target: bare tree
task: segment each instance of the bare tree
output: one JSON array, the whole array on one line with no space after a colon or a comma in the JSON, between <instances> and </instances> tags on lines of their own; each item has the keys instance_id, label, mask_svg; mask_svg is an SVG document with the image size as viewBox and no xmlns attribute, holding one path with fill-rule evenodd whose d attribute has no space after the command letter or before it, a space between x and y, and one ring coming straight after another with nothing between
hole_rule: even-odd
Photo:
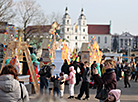
<instances>
[{"instance_id":1,"label":"bare tree","mask_svg":"<svg viewBox=\"0 0 138 102\"><path fill-rule=\"evenodd\" d=\"M14 4L12 0L0 0L0 22L8 21L12 19L14 17L15 17L16 14L15 13L13 8Z\"/></svg>"},{"instance_id":2,"label":"bare tree","mask_svg":"<svg viewBox=\"0 0 138 102\"><path fill-rule=\"evenodd\" d=\"M46 17L40 8L40 5L36 4L37 3L33 0L23 0L19 2L18 1L16 6L17 8L17 18L19 25L23 30L24 40L25 42L28 38L32 37L33 33L37 31L38 28L39 30L39 27L34 29L26 30L27 26L30 25L44 25L47 21Z\"/></svg>"},{"instance_id":3,"label":"bare tree","mask_svg":"<svg viewBox=\"0 0 138 102\"><path fill-rule=\"evenodd\" d=\"M58 24L61 24L62 22L62 15L59 13L51 12L53 13L47 16L48 18L48 19L49 22L47 22L51 24L55 21L57 21Z\"/></svg>"}]
</instances>

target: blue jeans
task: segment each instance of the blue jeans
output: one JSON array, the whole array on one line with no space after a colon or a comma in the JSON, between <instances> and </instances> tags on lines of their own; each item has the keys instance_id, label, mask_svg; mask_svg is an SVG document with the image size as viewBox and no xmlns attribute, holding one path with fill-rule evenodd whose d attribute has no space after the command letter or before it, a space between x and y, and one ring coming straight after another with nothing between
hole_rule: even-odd
<instances>
[{"instance_id":1,"label":"blue jeans","mask_svg":"<svg viewBox=\"0 0 138 102\"><path fill-rule=\"evenodd\" d=\"M59 88L55 87L54 86L53 95L54 97L56 92L57 92L57 96L59 96L60 90Z\"/></svg>"},{"instance_id":2,"label":"blue jeans","mask_svg":"<svg viewBox=\"0 0 138 102\"><path fill-rule=\"evenodd\" d=\"M49 92L48 91L49 85L49 80L44 77L40 77L40 93L43 94L43 90L45 86L45 93Z\"/></svg>"}]
</instances>

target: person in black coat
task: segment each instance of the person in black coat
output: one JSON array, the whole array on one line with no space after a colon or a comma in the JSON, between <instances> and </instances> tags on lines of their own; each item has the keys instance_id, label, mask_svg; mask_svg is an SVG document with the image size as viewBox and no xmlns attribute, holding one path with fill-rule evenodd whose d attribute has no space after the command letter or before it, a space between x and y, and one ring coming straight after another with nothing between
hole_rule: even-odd
<instances>
[{"instance_id":1,"label":"person in black coat","mask_svg":"<svg viewBox=\"0 0 138 102\"><path fill-rule=\"evenodd\" d=\"M65 58L64 63L61 68L61 72L64 72L64 74L69 74L69 66L66 59Z\"/></svg>"},{"instance_id":2,"label":"person in black coat","mask_svg":"<svg viewBox=\"0 0 138 102\"><path fill-rule=\"evenodd\" d=\"M88 66L88 62L86 61L85 60L84 64L82 72L81 71L82 82L79 95L76 97L74 98L81 100L82 95L83 97L84 92L85 92L86 95L85 98L82 99L85 100L89 100L89 89L90 75L90 68Z\"/></svg>"},{"instance_id":3,"label":"person in black coat","mask_svg":"<svg viewBox=\"0 0 138 102\"><path fill-rule=\"evenodd\" d=\"M127 88L127 84L130 88L131 86L129 82L129 77L131 74L131 70L127 62L126 61L125 66L123 69L124 73L124 81L125 87L123 88Z\"/></svg>"}]
</instances>

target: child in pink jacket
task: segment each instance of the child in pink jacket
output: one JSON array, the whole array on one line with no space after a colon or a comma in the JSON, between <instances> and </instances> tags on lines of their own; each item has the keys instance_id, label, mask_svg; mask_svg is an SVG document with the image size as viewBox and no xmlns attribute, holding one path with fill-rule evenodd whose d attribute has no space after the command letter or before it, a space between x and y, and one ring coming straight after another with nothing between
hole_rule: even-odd
<instances>
[{"instance_id":1,"label":"child in pink jacket","mask_svg":"<svg viewBox=\"0 0 138 102\"><path fill-rule=\"evenodd\" d=\"M69 99L74 98L74 86L76 82L76 71L74 70L74 66L72 66L69 68L70 74L69 72L69 77L65 80L69 80L69 87L70 97L67 98Z\"/></svg>"}]
</instances>

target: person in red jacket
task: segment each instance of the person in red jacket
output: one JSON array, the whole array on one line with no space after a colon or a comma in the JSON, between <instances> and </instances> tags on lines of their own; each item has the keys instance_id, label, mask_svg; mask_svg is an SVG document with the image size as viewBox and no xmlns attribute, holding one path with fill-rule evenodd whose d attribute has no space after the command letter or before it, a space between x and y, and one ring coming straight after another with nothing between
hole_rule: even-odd
<instances>
[{"instance_id":1,"label":"person in red jacket","mask_svg":"<svg viewBox=\"0 0 138 102\"><path fill-rule=\"evenodd\" d=\"M38 67L35 62L33 62L34 68L34 70L36 74L36 76L38 83L40 83L40 79L38 73ZM29 78L30 82L31 83L32 83L32 79L31 74L29 69L28 68L27 75L30 75L30 80Z\"/></svg>"},{"instance_id":2,"label":"person in red jacket","mask_svg":"<svg viewBox=\"0 0 138 102\"><path fill-rule=\"evenodd\" d=\"M98 71L95 67L93 70L93 74L95 75L93 75L95 82L96 83L98 88L96 89L98 90L102 88L103 84L105 84L105 88L109 91L112 89L116 89L116 82L117 84L116 76L114 68L115 63L114 62L112 59L107 59L104 64L105 68L106 71L102 77L101 77L98 75ZM100 100L100 102L104 102L104 100Z\"/></svg>"}]
</instances>

